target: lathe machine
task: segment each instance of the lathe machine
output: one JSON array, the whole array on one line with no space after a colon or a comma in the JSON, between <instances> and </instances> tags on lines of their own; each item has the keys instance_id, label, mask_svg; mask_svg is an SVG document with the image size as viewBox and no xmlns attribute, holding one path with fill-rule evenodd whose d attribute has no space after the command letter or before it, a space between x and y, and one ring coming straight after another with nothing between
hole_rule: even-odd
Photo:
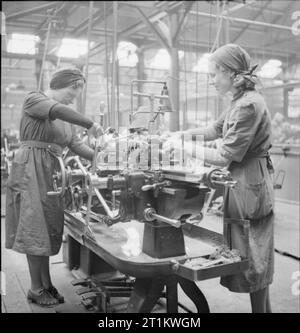
<instances>
[{"instance_id":1,"label":"lathe machine","mask_svg":"<svg viewBox=\"0 0 300 333\"><path fill-rule=\"evenodd\" d=\"M48 195L58 195L64 198L65 206L65 226L64 259L70 269L77 271L83 279L76 283L84 286L79 292L86 303L91 303L106 312L111 311L110 298L116 296L129 298L126 312L151 312L161 297L165 297L167 301L167 312L177 313L178 309L178 301L177 289L178 283L194 303L198 312L209 312L207 301L195 282L224 275L236 274L248 268L247 245L249 222L244 220L224 219L224 233L218 233L201 227L201 220L205 218L207 208L215 190L221 190L226 186L234 188L235 182L228 171L204 166L193 172L187 168L179 167L174 161L167 169L159 162L154 169L150 162L148 166L141 168L141 155L136 153L140 147L131 145L127 161L134 152L134 163L126 163L113 168L107 159L100 162L96 159L97 149L92 165L84 165L77 155L64 159L58 158L60 167L54 176L54 191ZM238 226L244 230L246 246L240 250L240 260L224 262L220 261L210 264L210 255L219 247L225 244L231 249L235 245L231 237L231 228ZM194 260L206 260L205 266L200 264L193 267L187 263ZM146 147L151 162L151 145ZM179 305L188 311L183 305Z\"/></svg>"}]
</instances>

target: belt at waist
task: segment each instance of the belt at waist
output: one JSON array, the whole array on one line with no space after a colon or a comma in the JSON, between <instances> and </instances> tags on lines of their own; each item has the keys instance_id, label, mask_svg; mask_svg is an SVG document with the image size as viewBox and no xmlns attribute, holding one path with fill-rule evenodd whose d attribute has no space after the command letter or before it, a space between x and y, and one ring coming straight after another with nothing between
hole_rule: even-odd
<instances>
[{"instance_id":1,"label":"belt at waist","mask_svg":"<svg viewBox=\"0 0 300 333\"><path fill-rule=\"evenodd\" d=\"M254 155L250 154L246 155L243 160L255 159L266 158L267 163L267 167L270 173L274 173L274 169L272 161L270 157L270 156L269 152L265 152L267 153L257 154L258 155L252 154Z\"/></svg>"},{"instance_id":2,"label":"belt at waist","mask_svg":"<svg viewBox=\"0 0 300 333\"><path fill-rule=\"evenodd\" d=\"M21 141L21 147L26 147L39 148L46 149L57 156L61 156L63 151L63 148L59 145L54 143L50 143L41 141L27 140L29 141Z\"/></svg>"}]
</instances>

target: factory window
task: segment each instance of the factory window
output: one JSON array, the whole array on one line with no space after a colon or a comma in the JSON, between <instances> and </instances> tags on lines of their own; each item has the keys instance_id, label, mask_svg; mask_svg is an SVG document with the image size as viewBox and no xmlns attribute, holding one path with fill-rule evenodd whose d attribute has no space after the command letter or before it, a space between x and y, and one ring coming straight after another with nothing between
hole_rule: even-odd
<instances>
[{"instance_id":1,"label":"factory window","mask_svg":"<svg viewBox=\"0 0 300 333\"><path fill-rule=\"evenodd\" d=\"M122 41L118 43L117 54L118 59L119 63L120 66L129 67L135 67L139 59L136 53L137 50L137 46L130 42Z\"/></svg>"},{"instance_id":2,"label":"factory window","mask_svg":"<svg viewBox=\"0 0 300 333\"><path fill-rule=\"evenodd\" d=\"M61 45L57 53L57 56L61 57L74 58L78 58L81 56L86 54L88 50L88 41L86 40L82 40L66 38L63 38L61 44ZM92 42L91 41L90 46L91 48L96 43Z\"/></svg>"},{"instance_id":3,"label":"factory window","mask_svg":"<svg viewBox=\"0 0 300 333\"><path fill-rule=\"evenodd\" d=\"M193 67L193 71L201 73L208 73L208 61L210 54L211 53L204 53L199 59L197 64Z\"/></svg>"},{"instance_id":4,"label":"factory window","mask_svg":"<svg viewBox=\"0 0 300 333\"><path fill-rule=\"evenodd\" d=\"M36 54L36 44L39 40L39 37L35 35L27 34L23 34L13 33L7 44L7 52L16 53L26 54L30 54L32 55Z\"/></svg>"},{"instance_id":5,"label":"factory window","mask_svg":"<svg viewBox=\"0 0 300 333\"><path fill-rule=\"evenodd\" d=\"M170 56L167 50L165 49L159 49L153 59L149 65L149 67L157 69L169 69L170 67L171 61ZM178 55L180 60L184 55L184 51L180 50L179 49Z\"/></svg>"}]
</instances>

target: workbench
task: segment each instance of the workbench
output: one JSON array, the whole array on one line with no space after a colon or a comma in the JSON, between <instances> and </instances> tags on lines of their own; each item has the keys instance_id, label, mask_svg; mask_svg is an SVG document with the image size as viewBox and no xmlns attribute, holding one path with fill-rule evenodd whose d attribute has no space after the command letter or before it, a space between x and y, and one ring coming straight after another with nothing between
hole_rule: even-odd
<instances>
[{"instance_id":1,"label":"workbench","mask_svg":"<svg viewBox=\"0 0 300 333\"><path fill-rule=\"evenodd\" d=\"M97 223L91 223L95 240L88 237L84 231L85 225L84 219L80 217L80 212L76 215L65 210L65 231L69 239L68 249L69 259L73 264L68 263L70 270L75 261L79 265L80 254L74 250L74 243L93 252L99 258L116 270L131 277L135 277L135 283L129 299L127 313L142 313L151 312L158 300L164 294L167 301L167 313L178 313L178 297L177 288L179 284L185 293L193 302L200 313L209 313L209 305L204 295L195 282L220 276L236 274L248 268L249 262L245 256L242 261L195 270L188 268L183 265L186 260L201 257L207 257L219 246L227 242L221 234L189 223L184 224L183 227L186 255L176 257L159 259L151 257L143 252L136 256L128 256L122 251L122 247L127 241L126 228L134 228L143 240L144 223L137 221L121 222L109 227L105 224ZM230 227L232 223L242 223L247 237L249 230L248 221L238 220L225 220L225 234L230 233Z\"/></svg>"}]
</instances>

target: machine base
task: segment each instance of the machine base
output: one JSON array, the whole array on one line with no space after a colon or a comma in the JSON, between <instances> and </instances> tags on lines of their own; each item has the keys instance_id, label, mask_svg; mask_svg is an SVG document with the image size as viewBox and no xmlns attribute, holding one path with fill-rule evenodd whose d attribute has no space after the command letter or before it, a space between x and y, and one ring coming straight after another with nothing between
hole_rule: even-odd
<instances>
[{"instance_id":1,"label":"machine base","mask_svg":"<svg viewBox=\"0 0 300 333\"><path fill-rule=\"evenodd\" d=\"M153 222L145 222L144 232L143 239L143 247L142 251L152 257L157 258L163 258L181 256L186 254L185 250L185 246L182 228L175 228L165 223Z\"/></svg>"}]
</instances>

